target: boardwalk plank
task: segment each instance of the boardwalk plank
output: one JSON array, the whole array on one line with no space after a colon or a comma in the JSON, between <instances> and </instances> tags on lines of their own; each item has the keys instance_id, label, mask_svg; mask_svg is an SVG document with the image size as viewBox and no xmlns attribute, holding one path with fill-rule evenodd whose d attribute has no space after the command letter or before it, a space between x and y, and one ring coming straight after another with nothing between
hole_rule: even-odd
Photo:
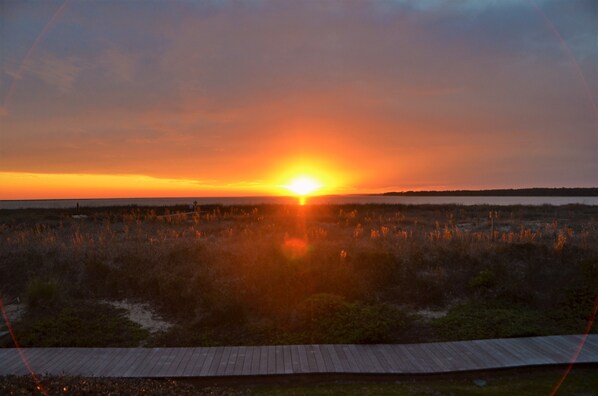
<instances>
[{"instance_id":1,"label":"boardwalk plank","mask_svg":"<svg viewBox=\"0 0 598 396\"><path fill-rule=\"evenodd\" d=\"M217 347L213 349L215 350L215 352L214 356L207 374L209 376L217 376L217 373L220 367L221 361L225 350L226 349L221 347Z\"/></svg>"},{"instance_id":2,"label":"boardwalk plank","mask_svg":"<svg viewBox=\"0 0 598 396\"><path fill-rule=\"evenodd\" d=\"M190 357L187 360L187 362L181 373L181 376L186 377L190 377L194 376L195 371L194 370L198 363L202 359L201 348L197 347L189 348L191 351Z\"/></svg>"},{"instance_id":3,"label":"boardwalk plank","mask_svg":"<svg viewBox=\"0 0 598 396\"><path fill-rule=\"evenodd\" d=\"M176 367L175 374L173 374L177 377L184 377L184 372L192 357L193 352L193 348L178 348L180 349L184 349L185 353L181 355L180 362Z\"/></svg>"},{"instance_id":4,"label":"boardwalk plank","mask_svg":"<svg viewBox=\"0 0 598 396\"><path fill-rule=\"evenodd\" d=\"M347 356L347 354L345 350L346 346L345 345L335 344L337 345L333 345L333 347L340 363L341 367L341 372L345 373L349 373L353 371L352 368L350 360Z\"/></svg>"},{"instance_id":5,"label":"boardwalk plank","mask_svg":"<svg viewBox=\"0 0 598 396\"><path fill-rule=\"evenodd\" d=\"M49 364L47 363L54 358L54 348L45 348L39 356L34 356L34 351L26 349L22 349L22 356L19 356L20 365L17 365L17 370L24 369L28 372L26 364L28 364L32 371L38 374L43 374ZM24 358L25 362L21 359Z\"/></svg>"},{"instance_id":6,"label":"boardwalk plank","mask_svg":"<svg viewBox=\"0 0 598 396\"><path fill-rule=\"evenodd\" d=\"M309 355L306 346L302 345L298 345L297 348L299 354L300 364L300 372L303 373L309 373L311 372L308 355ZM315 363L315 359L314 357L314 361Z\"/></svg>"},{"instance_id":7,"label":"boardwalk plank","mask_svg":"<svg viewBox=\"0 0 598 396\"><path fill-rule=\"evenodd\" d=\"M200 369L200 376L209 376L210 369L214 359L216 351L219 348L211 347L210 348L206 348L207 350L205 351L206 355L205 359Z\"/></svg>"},{"instance_id":8,"label":"boardwalk plank","mask_svg":"<svg viewBox=\"0 0 598 396\"><path fill-rule=\"evenodd\" d=\"M501 355L495 351L491 344L486 341L488 340L475 340L468 344L478 353L475 354L483 358L487 361L491 363L496 367L501 367L505 363L501 359L502 355Z\"/></svg>"},{"instance_id":9,"label":"boardwalk plank","mask_svg":"<svg viewBox=\"0 0 598 396\"><path fill-rule=\"evenodd\" d=\"M192 361L190 363L188 371L188 376L195 377L199 376L201 369L206 358L208 353L207 349L202 347L194 348L195 349Z\"/></svg>"},{"instance_id":10,"label":"boardwalk plank","mask_svg":"<svg viewBox=\"0 0 598 396\"><path fill-rule=\"evenodd\" d=\"M223 352L221 357L220 362L216 371L216 376L221 376L225 374L228 363L228 361L231 351L231 347L227 347L229 346L223 348Z\"/></svg>"},{"instance_id":11,"label":"boardwalk plank","mask_svg":"<svg viewBox=\"0 0 598 396\"><path fill-rule=\"evenodd\" d=\"M295 373L301 373L301 364L299 352L299 349L297 345L292 345L290 346L291 352L291 360L292 372Z\"/></svg>"},{"instance_id":12,"label":"boardwalk plank","mask_svg":"<svg viewBox=\"0 0 598 396\"><path fill-rule=\"evenodd\" d=\"M348 348L349 351L352 355L356 364L358 365L360 372L368 373L375 372L375 368L373 364L365 353L363 353L363 349L361 345L349 345Z\"/></svg>"},{"instance_id":13,"label":"boardwalk plank","mask_svg":"<svg viewBox=\"0 0 598 396\"><path fill-rule=\"evenodd\" d=\"M332 362L332 359L329 352L328 347L327 345L316 345L316 347L319 351L323 358L326 372L330 373L334 372L334 366Z\"/></svg>"},{"instance_id":14,"label":"boardwalk plank","mask_svg":"<svg viewBox=\"0 0 598 396\"><path fill-rule=\"evenodd\" d=\"M0 358L3 363L0 367L1 373L7 372L11 372L24 365L23 360L22 362L23 357L19 354L19 350L15 348L0 348ZM26 360L29 359L31 354L40 355L44 353L44 349L28 349L22 348L20 353L23 353Z\"/></svg>"},{"instance_id":15,"label":"boardwalk plank","mask_svg":"<svg viewBox=\"0 0 598 396\"><path fill-rule=\"evenodd\" d=\"M261 371L260 372L261 356L261 348L257 347L251 347L252 354L251 367L250 373L253 375L258 375Z\"/></svg>"},{"instance_id":16,"label":"boardwalk plank","mask_svg":"<svg viewBox=\"0 0 598 396\"><path fill-rule=\"evenodd\" d=\"M382 367L382 371L380 372L387 373L391 373L393 369L392 365L388 360L382 351L381 345L372 345L372 349L373 353L381 367Z\"/></svg>"},{"instance_id":17,"label":"boardwalk plank","mask_svg":"<svg viewBox=\"0 0 598 396\"><path fill-rule=\"evenodd\" d=\"M266 347L258 347L260 350L260 361L258 373L267 374L268 374L268 348Z\"/></svg>"},{"instance_id":18,"label":"boardwalk plank","mask_svg":"<svg viewBox=\"0 0 598 396\"><path fill-rule=\"evenodd\" d=\"M238 351L238 347L231 347L230 355L229 356L225 373L226 376L230 376L234 373L236 366Z\"/></svg>"},{"instance_id":19,"label":"boardwalk plank","mask_svg":"<svg viewBox=\"0 0 598 396\"><path fill-rule=\"evenodd\" d=\"M284 361L283 350L281 345L277 345L274 347L275 353L275 369L274 373L277 374L283 374L284 372Z\"/></svg>"},{"instance_id":20,"label":"boardwalk plank","mask_svg":"<svg viewBox=\"0 0 598 396\"><path fill-rule=\"evenodd\" d=\"M428 368L425 361L422 357L421 353L419 353L418 345L404 345L403 348L404 353L407 358L411 363L412 367L411 372L416 373L424 373L428 372Z\"/></svg>"},{"instance_id":21,"label":"boardwalk plank","mask_svg":"<svg viewBox=\"0 0 598 396\"><path fill-rule=\"evenodd\" d=\"M127 371L138 357L140 353L140 348L129 348L128 347L129 351L125 357L123 358L121 363L118 368L118 372L121 375ZM80 350L78 353L81 354Z\"/></svg>"},{"instance_id":22,"label":"boardwalk plank","mask_svg":"<svg viewBox=\"0 0 598 396\"><path fill-rule=\"evenodd\" d=\"M318 368L318 372L323 372L321 373L328 372L328 371L326 363L324 359L324 357L320 348L320 345L316 344L313 347L314 356L316 360L316 363Z\"/></svg>"},{"instance_id":23,"label":"boardwalk plank","mask_svg":"<svg viewBox=\"0 0 598 396\"><path fill-rule=\"evenodd\" d=\"M315 346L313 345L305 345L304 347L307 355L308 361L309 372L312 373L316 373L320 371L317 360L316 359L316 355Z\"/></svg>"},{"instance_id":24,"label":"boardwalk plank","mask_svg":"<svg viewBox=\"0 0 598 396\"><path fill-rule=\"evenodd\" d=\"M284 367L283 373L286 374L292 374L293 372L293 367L291 353L291 346L285 345L287 346L282 346L283 357Z\"/></svg>"},{"instance_id":25,"label":"boardwalk plank","mask_svg":"<svg viewBox=\"0 0 598 396\"><path fill-rule=\"evenodd\" d=\"M484 340L402 345L305 345L246 347L170 348L30 348L22 350L35 373L63 374L87 376L149 377L167 377L265 375L304 373L419 373L446 372L540 365L567 364L579 346L582 336L551 336L513 339ZM0 375L26 375L27 371L16 349L0 350ZM598 363L598 336L588 336L578 360L579 363L588 362Z\"/></svg>"},{"instance_id":26,"label":"boardwalk plank","mask_svg":"<svg viewBox=\"0 0 598 396\"><path fill-rule=\"evenodd\" d=\"M267 374L272 375L276 373L276 347L274 346L268 346L264 348L266 348L267 364Z\"/></svg>"},{"instance_id":27,"label":"boardwalk plank","mask_svg":"<svg viewBox=\"0 0 598 396\"><path fill-rule=\"evenodd\" d=\"M327 345L325 346L331 358L334 369L334 372L340 373L343 372L343 368L339 355L337 354L336 347L335 349L333 345Z\"/></svg>"},{"instance_id":28,"label":"boardwalk plank","mask_svg":"<svg viewBox=\"0 0 598 396\"><path fill-rule=\"evenodd\" d=\"M245 364L245 358L247 354L247 347L243 346L239 346L241 347L238 347L237 356L237 361L235 365L235 368L233 372L233 375L238 376L243 374L243 372Z\"/></svg>"}]
</instances>

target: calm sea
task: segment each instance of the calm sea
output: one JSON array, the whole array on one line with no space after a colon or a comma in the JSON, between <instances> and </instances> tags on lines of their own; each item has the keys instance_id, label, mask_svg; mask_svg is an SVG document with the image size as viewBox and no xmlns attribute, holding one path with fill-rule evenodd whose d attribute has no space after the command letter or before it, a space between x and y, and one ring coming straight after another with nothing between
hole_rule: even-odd
<instances>
[{"instance_id":1,"label":"calm sea","mask_svg":"<svg viewBox=\"0 0 598 396\"><path fill-rule=\"evenodd\" d=\"M377 196L361 195L345 195L343 196L329 196L311 197L307 199L307 204L447 204L470 205L492 205L496 206L515 205L555 205L580 204L598 206L598 197L438 197ZM43 200L6 200L0 201L0 209L41 208L73 208L78 204L83 207L128 206L134 205L139 206L157 206L192 205L194 201L201 205L221 204L226 205L282 204L297 203L297 198L291 197L203 197L169 198L85 199Z\"/></svg>"}]
</instances>

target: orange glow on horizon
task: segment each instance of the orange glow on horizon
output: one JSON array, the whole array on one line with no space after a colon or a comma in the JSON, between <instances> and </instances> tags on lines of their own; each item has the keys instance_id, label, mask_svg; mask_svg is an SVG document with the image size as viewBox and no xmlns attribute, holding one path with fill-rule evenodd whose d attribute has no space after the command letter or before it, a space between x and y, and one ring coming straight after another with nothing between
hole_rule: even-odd
<instances>
[{"instance_id":1,"label":"orange glow on horizon","mask_svg":"<svg viewBox=\"0 0 598 396\"><path fill-rule=\"evenodd\" d=\"M296 167L289 167L289 172L267 180L262 179L236 182L213 180L204 181L184 178L161 178L142 175L73 174L60 174L0 172L0 183L3 187L0 196L0 200L55 199L123 198L176 197L191 197L196 196L217 197L228 196L289 195L289 191L302 198L312 194L344 193L336 181L341 177L332 177L333 173L315 172L315 167L302 167L307 172L297 172ZM285 179L286 183L276 182ZM308 174L315 176L297 176Z\"/></svg>"}]
</instances>

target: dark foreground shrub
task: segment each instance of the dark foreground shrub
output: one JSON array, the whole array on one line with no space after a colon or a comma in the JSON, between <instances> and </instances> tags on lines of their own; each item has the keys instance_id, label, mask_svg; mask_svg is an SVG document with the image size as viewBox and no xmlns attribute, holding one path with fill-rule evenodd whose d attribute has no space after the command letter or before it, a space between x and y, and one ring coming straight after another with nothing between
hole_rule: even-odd
<instances>
[{"instance_id":1,"label":"dark foreground shrub","mask_svg":"<svg viewBox=\"0 0 598 396\"><path fill-rule=\"evenodd\" d=\"M451 308L447 315L434 321L434 325L440 338L444 340L461 340L537 336L551 333L550 323L541 313L525 308L513 306L505 306L482 303L468 303Z\"/></svg>"},{"instance_id":2,"label":"dark foreground shrub","mask_svg":"<svg viewBox=\"0 0 598 396\"><path fill-rule=\"evenodd\" d=\"M30 310L42 308L49 308L59 303L61 292L59 284L57 282L50 280L43 280L35 277L27 286L25 300Z\"/></svg>"},{"instance_id":3,"label":"dark foreground shrub","mask_svg":"<svg viewBox=\"0 0 598 396\"><path fill-rule=\"evenodd\" d=\"M299 319L306 342L317 343L377 343L390 342L395 336L396 332L405 328L408 320L406 315L396 308L385 304L377 304L357 302L348 302L339 296L327 294L319 294L306 299L299 309Z\"/></svg>"},{"instance_id":4,"label":"dark foreground shrub","mask_svg":"<svg viewBox=\"0 0 598 396\"><path fill-rule=\"evenodd\" d=\"M107 305L95 303L75 303L70 306L62 307L55 310L48 310L44 312L29 313L21 320L13 325L15 335L21 346L28 347L131 347L136 346L148 336L148 332L124 316L125 311ZM12 346L10 340L5 346Z\"/></svg>"}]
</instances>

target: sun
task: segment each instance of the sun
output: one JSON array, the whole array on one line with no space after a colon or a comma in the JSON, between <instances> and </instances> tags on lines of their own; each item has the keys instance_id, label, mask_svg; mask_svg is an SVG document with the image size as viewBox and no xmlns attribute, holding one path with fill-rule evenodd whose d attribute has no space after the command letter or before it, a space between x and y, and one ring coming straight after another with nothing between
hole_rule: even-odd
<instances>
[{"instance_id":1,"label":"sun","mask_svg":"<svg viewBox=\"0 0 598 396\"><path fill-rule=\"evenodd\" d=\"M322 186L319 182L310 177L305 176L301 176L294 179L288 184L284 187L295 194L299 196L306 196L311 194L321 188Z\"/></svg>"}]
</instances>

